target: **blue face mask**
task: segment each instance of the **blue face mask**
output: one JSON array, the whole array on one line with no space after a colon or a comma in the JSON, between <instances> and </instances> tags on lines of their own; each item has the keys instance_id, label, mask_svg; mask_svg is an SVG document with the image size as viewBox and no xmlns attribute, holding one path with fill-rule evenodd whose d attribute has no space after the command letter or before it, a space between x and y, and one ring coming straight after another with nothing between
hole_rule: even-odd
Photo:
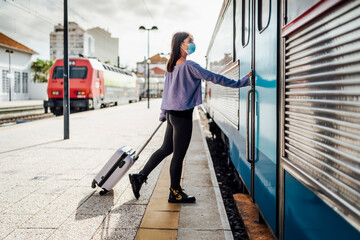
<instances>
[{"instance_id":1,"label":"blue face mask","mask_svg":"<svg viewBox=\"0 0 360 240\"><path fill-rule=\"evenodd\" d=\"M194 44L188 44L188 48L189 49L185 50L189 55L195 52L196 48L196 45Z\"/></svg>"}]
</instances>

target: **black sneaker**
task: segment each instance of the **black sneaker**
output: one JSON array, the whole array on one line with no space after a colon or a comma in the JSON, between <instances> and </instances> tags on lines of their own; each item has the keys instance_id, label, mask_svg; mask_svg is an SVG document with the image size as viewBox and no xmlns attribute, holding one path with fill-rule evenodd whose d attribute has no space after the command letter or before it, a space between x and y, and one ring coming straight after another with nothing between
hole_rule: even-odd
<instances>
[{"instance_id":1,"label":"black sneaker","mask_svg":"<svg viewBox=\"0 0 360 240\"><path fill-rule=\"evenodd\" d=\"M189 196L185 193L184 193L182 188L180 187L176 188L170 188L170 192L168 202L171 203L194 203L196 200L194 196Z\"/></svg>"},{"instance_id":2,"label":"black sneaker","mask_svg":"<svg viewBox=\"0 0 360 240\"><path fill-rule=\"evenodd\" d=\"M141 174L129 174L129 179L132 186L132 189L134 194L137 200L140 196L139 192L143 183L146 182L147 179L148 178Z\"/></svg>"}]
</instances>

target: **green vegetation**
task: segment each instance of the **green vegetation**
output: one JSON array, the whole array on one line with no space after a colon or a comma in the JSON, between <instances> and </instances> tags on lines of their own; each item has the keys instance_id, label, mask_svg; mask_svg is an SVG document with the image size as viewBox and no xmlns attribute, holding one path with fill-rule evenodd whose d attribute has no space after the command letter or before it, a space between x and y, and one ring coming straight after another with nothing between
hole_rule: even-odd
<instances>
[{"instance_id":1,"label":"green vegetation","mask_svg":"<svg viewBox=\"0 0 360 240\"><path fill-rule=\"evenodd\" d=\"M31 68L34 73L33 81L36 82L48 82L48 78L51 66L53 65L53 61L49 60L43 60L38 58L35 62L32 62Z\"/></svg>"}]
</instances>

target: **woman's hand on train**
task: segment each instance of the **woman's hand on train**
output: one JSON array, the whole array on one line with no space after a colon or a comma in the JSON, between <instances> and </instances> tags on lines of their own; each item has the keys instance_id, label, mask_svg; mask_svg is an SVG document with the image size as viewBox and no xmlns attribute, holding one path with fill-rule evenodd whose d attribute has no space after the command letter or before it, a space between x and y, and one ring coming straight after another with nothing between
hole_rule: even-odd
<instances>
[{"instance_id":1,"label":"woman's hand on train","mask_svg":"<svg viewBox=\"0 0 360 240\"><path fill-rule=\"evenodd\" d=\"M246 75L250 78L252 75L252 71L251 71Z\"/></svg>"}]
</instances>

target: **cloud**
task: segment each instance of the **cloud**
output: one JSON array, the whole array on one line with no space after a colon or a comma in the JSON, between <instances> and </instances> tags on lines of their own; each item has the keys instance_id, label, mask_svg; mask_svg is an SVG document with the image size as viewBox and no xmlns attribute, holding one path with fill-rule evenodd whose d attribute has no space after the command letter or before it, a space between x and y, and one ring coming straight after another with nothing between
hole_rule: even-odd
<instances>
[{"instance_id":1,"label":"cloud","mask_svg":"<svg viewBox=\"0 0 360 240\"><path fill-rule=\"evenodd\" d=\"M173 33L180 31L189 31L194 35L198 50L190 57L204 66L205 61L204 57L222 4L222 0L181 0L109 0L105 1L85 0L69 1L69 20L77 22L84 29L99 27L110 31L113 37L119 38L119 54L121 63L135 68L137 61L142 61L147 52L147 34L138 30L139 26L151 27L155 25L160 29L156 32L150 31L150 55L170 52L170 44ZM0 31L40 53L37 57L49 60L49 36L54 27L43 19L13 6L1 0L0 5ZM35 1L19 0L15 3L31 10L33 13L37 13L54 23L63 23L63 15L62 2L55 0L41 0Z\"/></svg>"}]
</instances>

